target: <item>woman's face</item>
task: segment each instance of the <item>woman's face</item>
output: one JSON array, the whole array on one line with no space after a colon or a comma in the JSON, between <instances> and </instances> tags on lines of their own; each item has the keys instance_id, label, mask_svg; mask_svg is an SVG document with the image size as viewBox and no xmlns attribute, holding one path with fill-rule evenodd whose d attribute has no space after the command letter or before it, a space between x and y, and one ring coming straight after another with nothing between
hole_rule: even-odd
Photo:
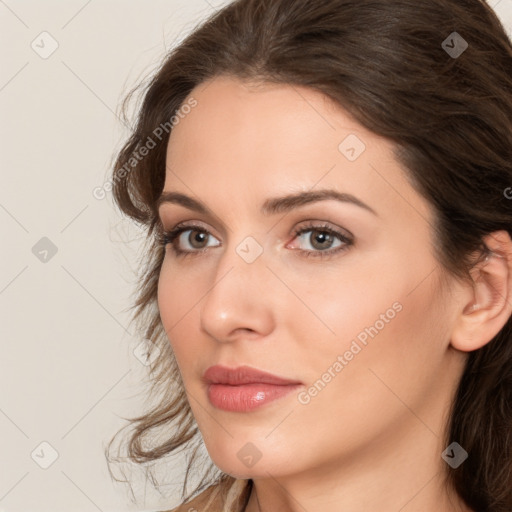
<instances>
[{"instance_id":1,"label":"woman's face","mask_svg":"<svg viewBox=\"0 0 512 512\"><path fill-rule=\"evenodd\" d=\"M381 457L407 457L397 452L397 445L415 447L424 459L441 461L441 432L447 419L449 401L462 371L464 356L450 347L450 329L458 312L440 284L441 270L434 257L432 233L433 217L429 204L413 190L392 154L391 143L369 132L319 93L306 88L284 85L247 86L233 79L219 77L193 90L194 105L173 129L169 143L164 191L185 195L202 205L203 212L171 200L162 202L159 210L164 229L170 231L181 223L188 227L167 246L159 281L158 300L162 320L179 366L189 402L212 460L222 471L241 478L280 476L307 471L323 472L341 465L373 463ZM233 369L244 365L298 383L294 386L212 386L204 380L204 372L214 364ZM292 199L301 194L318 194L325 191L340 194L340 200L326 194L323 200ZM175 254L173 247L188 254ZM432 452L432 442L440 447Z\"/></svg>"}]
</instances>

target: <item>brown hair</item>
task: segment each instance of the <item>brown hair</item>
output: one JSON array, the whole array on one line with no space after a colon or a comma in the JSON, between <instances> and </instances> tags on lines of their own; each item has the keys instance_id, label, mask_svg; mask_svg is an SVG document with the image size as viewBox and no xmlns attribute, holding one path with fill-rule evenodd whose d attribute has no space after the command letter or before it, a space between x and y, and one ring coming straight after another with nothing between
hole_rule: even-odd
<instances>
[{"instance_id":1,"label":"brown hair","mask_svg":"<svg viewBox=\"0 0 512 512\"><path fill-rule=\"evenodd\" d=\"M185 498L188 474L198 460L202 440L185 395L182 380L157 310L157 282L165 249L156 241L161 228L156 207L165 179L166 147L172 127L168 121L176 116L197 85L224 74L249 82L258 81L307 86L333 99L367 129L395 143L397 161L403 165L413 186L432 204L436 213L435 234L437 260L452 275L470 281L471 254L485 254L484 235L504 229L512 236L512 202L505 192L512 184L512 44L494 11L482 0L237 0L215 13L169 53L160 69L148 82L133 132L117 156L113 171L113 195L120 210L147 229L147 247L135 303L135 319L161 353L152 366L152 394L160 401L144 415L129 420L134 428L127 447L130 461L147 464L187 447L192 453L183 483L182 500L215 482L224 497L235 479L214 469L212 462L194 491ZM445 436L446 446L456 440L470 455L456 470L447 466L447 485L452 485L468 506L477 511L508 512L512 511L512 317L495 338L482 348L470 353L453 405ZM130 160L150 138L157 144L143 159ZM463 38L469 46L461 55L450 54L449 49L455 47L454 38ZM155 431L165 436L144 448L142 441ZM243 510L247 495L233 510Z\"/></svg>"}]
</instances>

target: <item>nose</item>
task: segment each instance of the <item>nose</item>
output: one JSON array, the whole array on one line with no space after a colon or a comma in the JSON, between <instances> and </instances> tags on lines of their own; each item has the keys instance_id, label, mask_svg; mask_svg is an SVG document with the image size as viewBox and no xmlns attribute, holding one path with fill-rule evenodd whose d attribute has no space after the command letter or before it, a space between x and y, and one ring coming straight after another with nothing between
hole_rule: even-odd
<instances>
[{"instance_id":1,"label":"nose","mask_svg":"<svg viewBox=\"0 0 512 512\"><path fill-rule=\"evenodd\" d=\"M227 247L225 252L220 258L210 290L201 302L200 316L202 329L210 336L220 342L231 342L241 337L259 338L268 335L274 327L274 319L272 299L272 274L266 266L264 255L259 256L254 262L243 258L244 254L233 247Z\"/></svg>"}]
</instances>

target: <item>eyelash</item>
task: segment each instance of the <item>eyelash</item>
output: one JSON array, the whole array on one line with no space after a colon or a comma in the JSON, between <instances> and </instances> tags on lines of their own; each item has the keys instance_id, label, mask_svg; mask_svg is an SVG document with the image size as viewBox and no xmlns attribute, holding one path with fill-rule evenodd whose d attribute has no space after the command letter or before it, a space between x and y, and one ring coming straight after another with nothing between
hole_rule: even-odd
<instances>
[{"instance_id":1,"label":"eyelash","mask_svg":"<svg viewBox=\"0 0 512 512\"><path fill-rule=\"evenodd\" d=\"M337 237L344 244L334 249L323 251L316 251L298 250L304 257L325 258L331 257L346 250L353 245L353 241L345 235L331 228L327 225L322 225L310 224L294 230L294 239L299 236L310 231L317 231L320 233L326 233L331 236ZM182 258L199 255L207 251L208 248L191 251L184 251L177 248L174 242L183 232L190 231L195 231L209 235L211 234L203 227L196 225L178 225L172 230L161 233L158 238L158 243L164 247L170 244L172 249L176 256Z\"/></svg>"}]
</instances>

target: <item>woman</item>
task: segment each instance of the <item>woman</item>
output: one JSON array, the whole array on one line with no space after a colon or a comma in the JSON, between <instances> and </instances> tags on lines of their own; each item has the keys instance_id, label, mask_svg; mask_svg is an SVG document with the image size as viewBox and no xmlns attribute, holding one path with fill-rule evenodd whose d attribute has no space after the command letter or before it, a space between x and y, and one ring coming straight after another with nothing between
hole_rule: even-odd
<instances>
[{"instance_id":1,"label":"woman","mask_svg":"<svg viewBox=\"0 0 512 512\"><path fill-rule=\"evenodd\" d=\"M174 49L149 83L135 130L117 157L113 179L115 201L125 214L147 227L150 245L134 317L160 352L153 362L153 392L159 401L146 414L131 421L135 428L128 446L132 462L154 462L185 447L192 451L191 470L203 444L212 462L191 494L186 495L187 471L180 510L243 511L512 511L512 46L501 23L488 5L478 0L322 0L238 0L219 11ZM155 432L161 436L144 445L142 441Z\"/></svg>"}]
</instances>

